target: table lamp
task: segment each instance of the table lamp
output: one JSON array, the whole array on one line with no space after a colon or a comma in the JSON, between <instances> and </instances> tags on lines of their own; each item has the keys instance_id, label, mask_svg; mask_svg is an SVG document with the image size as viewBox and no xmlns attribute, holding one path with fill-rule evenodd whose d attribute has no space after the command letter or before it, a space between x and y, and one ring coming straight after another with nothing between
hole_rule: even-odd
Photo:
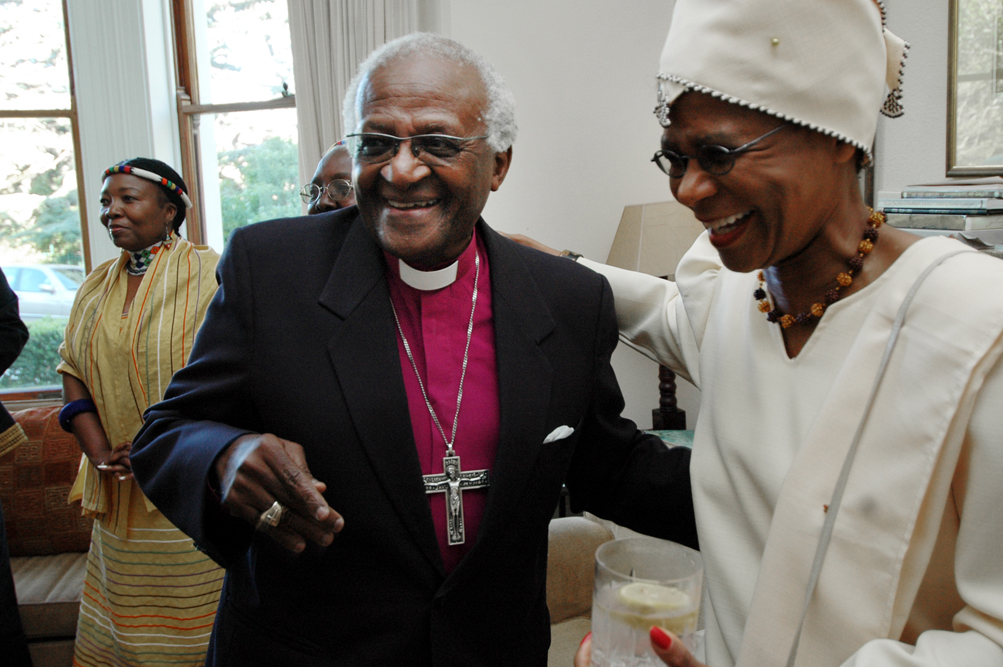
<instances>
[{"instance_id":1,"label":"table lamp","mask_svg":"<svg viewBox=\"0 0 1003 667\"><path fill-rule=\"evenodd\" d=\"M606 264L608 265L674 280L676 267L681 257L704 230L703 225L696 219L691 210L675 201L625 206ZM659 365L659 407L652 410L653 428L657 430L685 430L685 411L677 409L675 375L669 368Z\"/></svg>"}]
</instances>

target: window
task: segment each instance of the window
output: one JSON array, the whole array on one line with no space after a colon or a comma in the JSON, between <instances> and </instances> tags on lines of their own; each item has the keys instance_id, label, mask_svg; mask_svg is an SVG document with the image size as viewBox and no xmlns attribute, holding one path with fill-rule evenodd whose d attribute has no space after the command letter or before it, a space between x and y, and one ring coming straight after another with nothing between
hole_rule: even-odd
<instances>
[{"instance_id":1,"label":"window","mask_svg":"<svg viewBox=\"0 0 1003 667\"><path fill-rule=\"evenodd\" d=\"M47 281L47 277L41 270L35 269L25 269L21 271L19 283L15 289L28 292L33 292L52 291L52 286Z\"/></svg>"},{"instance_id":2,"label":"window","mask_svg":"<svg viewBox=\"0 0 1003 667\"><path fill-rule=\"evenodd\" d=\"M21 314L30 331L31 338L15 365L0 377L0 390L33 390L60 384L54 369L59 359L57 351L73 297L87 261L84 211L79 163L79 141L65 21L65 7L62 0L35 0L20 2L0 2L0 135L4 136L0 146L0 265L19 298Z\"/></svg>"},{"instance_id":3,"label":"window","mask_svg":"<svg viewBox=\"0 0 1003 667\"><path fill-rule=\"evenodd\" d=\"M85 275L82 269L67 267L54 267L53 271L56 279L62 284L65 289L72 290L76 290L83 282Z\"/></svg>"},{"instance_id":4,"label":"window","mask_svg":"<svg viewBox=\"0 0 1003 667\"><path fill-rule=\"evenodd\" d=\"M174 23L178 63L179 101L184 176L196 203L196 212L190 212L188 231L191 240L221 249L227 235L238 226L272 218L300 215L297 126L287 0L186 0L175 3Z\"/></svg>"}]
</instances>

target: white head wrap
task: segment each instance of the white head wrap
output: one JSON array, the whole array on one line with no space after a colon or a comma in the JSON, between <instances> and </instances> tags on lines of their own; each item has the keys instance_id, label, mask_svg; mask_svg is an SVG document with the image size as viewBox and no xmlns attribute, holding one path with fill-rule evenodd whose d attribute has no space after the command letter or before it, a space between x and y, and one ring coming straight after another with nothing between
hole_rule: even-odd
<instances>
[{"instance_id":1,"label":"white head wrap","mask_svg":"<svg viewBox=\"0 0 1003 667\"><path fill-rule=\"evenodd\" d=\"M668 108L679 95L692 89L797 123L852 144L870 156L879 110L892 118L901 115L901 76L908 44L884 28L884 9L879 0L677 0L671 25L660 63L657 114L663 126L668 126Z\"/></svg>"}]
</instances>

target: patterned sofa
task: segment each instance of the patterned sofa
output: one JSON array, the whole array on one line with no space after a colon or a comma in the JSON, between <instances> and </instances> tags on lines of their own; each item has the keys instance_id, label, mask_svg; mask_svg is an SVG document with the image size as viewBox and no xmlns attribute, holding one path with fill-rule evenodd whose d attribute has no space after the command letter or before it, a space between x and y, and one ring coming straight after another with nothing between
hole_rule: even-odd
<instances>
[{"instance_id":1,"label":"patterned sofa","mask_svg":"<svg viewBox=\"0 0 1003 667\"><path fill-rule=\"evenodd\" d=\"M0 501L3 505L9 546L20 611L35 667L69 667L72 662L73 643L82 593L87 551L90 542L91 520L81 516L79 504L68 505L67 500L80 460L80 451L73 437L58 426L58 405L16 411L10 413L28 435L28 441L0 460Z\"/></svg>"}]
</instances>

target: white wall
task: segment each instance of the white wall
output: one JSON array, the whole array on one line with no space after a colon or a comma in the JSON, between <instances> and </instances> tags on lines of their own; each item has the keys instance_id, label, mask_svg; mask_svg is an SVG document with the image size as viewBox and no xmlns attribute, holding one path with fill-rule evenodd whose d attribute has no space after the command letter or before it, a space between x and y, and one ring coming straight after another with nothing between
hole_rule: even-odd
<instances>
[{"instance_id":1,"label":"white wall","mask_svg":"<svg viewBox=\"0 0 1003 667\"><path fill-rule=\"evenodd\" d=\"M661 0L639 0L623 5L600 0L509 0L505 2L451 0L449 35L483 54L507 79L516 97L519 128L511 170L501 190L490 198L484 217L495 227L506 231L530 233L543 242L562 248L570 245L592 259L605 260L624 205L670 199L667 179L649 160L658 147L661 130L654 116L654 76L670 19L671 3Z\"/></svg>"},{"instance_id":2,"label":"white wall","mask_svg":"<svg viewBox=\"0 0 1003 667\"><path fill-rule=\"evenodd\" d=\"M510 0L492 3L475 0L453 0L449 3L449 23L442 31L486 56L508 81L516 97L519 133L514 149L512 169L501 189L490 198L483 217L498 230L527 234L553 247L573 249L598 262L606 259L624 206L671 199L667 179L649 160L658 147L661 130L653 114L657 66L670 21L672 3L665 0L633 0L628 3L612 3L605 0ZM651 427L651 410L657 407L657 365L622 345L614 354L614 365L627 401L626 415L643 427ZM695 389L678 392L692 428L696 414Z\"/></svg>"},{"instance_id":3,"label":"white wall","mask_svg":"<svg viewBox=\"0 0 1003 667\"><path fill-rule=\"evenodd\" d=\"M904 115L896 119L880 118L876 148L876 190L900 190L906 185L942 180L946 174L948 3L944 0L885 0L888 28L911 44L906 63L903 90Z\"/></svg>"}]
</instances>

